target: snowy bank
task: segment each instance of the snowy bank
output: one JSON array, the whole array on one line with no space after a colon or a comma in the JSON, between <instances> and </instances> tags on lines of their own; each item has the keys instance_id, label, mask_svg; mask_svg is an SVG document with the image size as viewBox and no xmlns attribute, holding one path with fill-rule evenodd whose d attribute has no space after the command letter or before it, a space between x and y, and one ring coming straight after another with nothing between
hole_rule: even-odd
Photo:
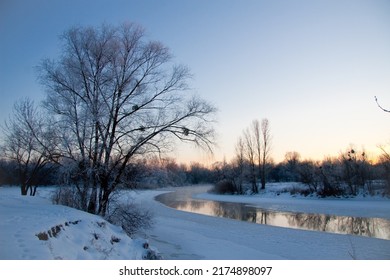
<instances>
[{"instance_id":1,"label":"snowy bank","mask_svg":"<svg viewBox=\"0 0 390 280\"><path fill-rule=\"evenodd\" d=\"M52 205L50 201L41 197L20 196L18 188L0 187L0 259L17 260L28 260L37 259L41 260L60 259L143 259L153 254L145 240L139 239L135 240L126 235L121 228L113 225L98 216L60 205Z\"/></svg>"}]
</instances>

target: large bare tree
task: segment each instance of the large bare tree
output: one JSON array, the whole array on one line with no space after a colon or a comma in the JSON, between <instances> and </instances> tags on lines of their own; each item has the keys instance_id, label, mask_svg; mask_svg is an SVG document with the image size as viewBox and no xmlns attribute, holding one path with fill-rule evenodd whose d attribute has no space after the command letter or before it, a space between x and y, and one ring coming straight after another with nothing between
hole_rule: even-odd
<instances>
[{"instance_id":1,"label":"large bare tree","mask_svg":"<svg viewBox=\"0 0 390 280\"><path fill-rule=\"evenodd\" d=\"M47 91L46 107L62 135L59 149L63 158L73 161L79 170L85 192L84 206L89 212L105 215L111 195L121 182L122 176L129 162L138 155L155 152L163 152L171 149L176 138L211 150L213 143L213 129L212 124L215 108L207 102L193 95L189 95L187 82L191 75L186 67L173 64L171 52L162 43L148 40L142 28L134 24L124 24L116 27L105 25L98 28L88 27L76 27L65 32L61 38L63 43L62 55L56 60L44 60L39 67L41 80Z\"/></svg>"}]
</instances>

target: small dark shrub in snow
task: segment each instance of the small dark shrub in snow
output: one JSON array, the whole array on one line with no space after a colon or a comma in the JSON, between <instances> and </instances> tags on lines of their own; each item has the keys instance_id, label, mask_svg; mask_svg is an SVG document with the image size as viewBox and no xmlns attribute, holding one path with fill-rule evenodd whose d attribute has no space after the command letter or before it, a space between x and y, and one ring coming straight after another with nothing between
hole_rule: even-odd
<instances>
[{"instance_id":1,"label":"small dark shrub in snow","mask_svg":"<svg viewBox=\"0 0 390 280\"><path fill-rule=\"evenodd\" d=\"M320 189L319 189L317 193L320 197L328 197L332 196L336 197L345 195L345 191L343 189L336 187L325 187Z\"/></svg>"},{"instance_id":2,"label":"small dark shrub in snow","mask_svg":"<svg viewBox=\"0 0 390 280\"><path fill-rule=\"evenodd\" d=\"M230 180L224 179L215 184L214 188L211 191L211 192L219 194L233 194L237 191L236 190L234 183Z\"/></svg>"},{"instance_id":3,"label":"small dark shrub in snow","mask_svg":"<svg viewBox=\"0 0 390 280\"><path fill-rule=\"evenodd\" d=\"M125 204L127 203L118 203L110 207L110 212L104 218L109 222L118 226L121 226L124 231L130 236L134 234L140 230L150 228L153 223L153 216L151 212L133 203Z\"/></svg>"}]
</instances>

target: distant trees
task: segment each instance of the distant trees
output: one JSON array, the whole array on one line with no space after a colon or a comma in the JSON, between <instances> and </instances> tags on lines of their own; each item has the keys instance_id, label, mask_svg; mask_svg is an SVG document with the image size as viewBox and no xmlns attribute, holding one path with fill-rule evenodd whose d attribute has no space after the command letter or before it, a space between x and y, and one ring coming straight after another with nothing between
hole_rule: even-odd
<instances>
[{"instance_id":1,"label":"distant trees","mask_svg":"<svg viewBox=\"0 0 390 280\"><path fill-rule=\"evenodd\" d=\"M264 189L266 184L270 165L271 136L270 127L268 119L263 119L262 121L254 120L249 127L244 130L242 136L239 137L236 143L235 150L235 155L231 164L225 163L220 170L226 175L219 179L223 180L223 184L218 185L229 186L220 189L231 189L230 185L235 187L235 193L241 194L247 191L245 185L247 182L250 186L250 192L253 194L259 193L258 182L261 182L261 189Z\"/></svg>"},{"instance_id":2,"label":"distant trees","mask_svg":"<svg viewBox=\"0 0 390 280\"><path fill-rule=\"evenodd\" d=\"M14 183L20 184L21 195L35 195L38 184L42 182L44 176L47 176L52 166L49 164L53 155L45 152L54 145L55 138L51 126L39 113L32 100L24 99L14 104L13 114L8 121L5 122L3 129L4 140L1 147L2 156L9 161L8 167L12 164L15 178Z\"/></svg>"},{"instance_id":3,"label":"distant trees","mask_svg":"<svg viewBox=\"0 0 390 280\"><path fill-rule=\"evenodd\" d=\"M367 153L363 150L360 151L353 147L349 147L337 157L328 157L320 161L315 161L308 159L302 160L298 152L287 152L285 156L285 160L276 164L269 159L266 164L267 174L267 181L276 182L299 182L307 187L294 190L304 195L314 194L322 197L335 196L354 196L360 193L367 194L383 193L387 195L390 194L390 157L388 152L384 152L378 163L373 163L368 157ZM245 152L245 144L241 137L240 137L236 144L236 151L235 156L230 163L225 162L217 164L218 168L213 169L214 174L219 174L214 181L216 186L215 191L240 194L247 193L254 193L253 188L253 165L247 158Z\"/></svg>"},{"instance_id":4,"label":"distant trees","mask_svg":"<svg viewBox=\"0 0 390 280\"><path fill-rule=\"evenodd\" d=\"M306 194L315 193L321 196L354 195L361 191L373 192L373 180L381 178L381 168L378 164L374 165L369 159L365 151L359 151L351 146L337 157L330 158L326 158L321 161L301 160L299 154L295 152L286 152L285 161L273 167L270 178L271 180L300 182L304 184L308 187Z\"/></svg>"}]
</instances>

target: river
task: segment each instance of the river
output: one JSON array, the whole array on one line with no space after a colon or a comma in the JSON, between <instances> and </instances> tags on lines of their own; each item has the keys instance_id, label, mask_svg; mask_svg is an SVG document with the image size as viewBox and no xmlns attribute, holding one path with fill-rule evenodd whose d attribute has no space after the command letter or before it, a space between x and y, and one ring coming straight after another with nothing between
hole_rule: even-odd
<instances>
[{"instance_id":1,"label":"river","mask_svg":"<svg viewBox=\"0 0 390 280\"><path fill-rule=\"evenodd\" d=\"M201 188L196 187L192 188L180 188L174 192L166 193L157 196L156 200L167 206L178 210L218 217L233 219L249 222L273 226L326 232L342 234L348 234L390 240L390 220L379 218L356 217L293 212L273 211L256 206L244 203L228 202L212 201L194 198L195 195L207 191L206 187Z\"/></svg>"}]
</instances>

